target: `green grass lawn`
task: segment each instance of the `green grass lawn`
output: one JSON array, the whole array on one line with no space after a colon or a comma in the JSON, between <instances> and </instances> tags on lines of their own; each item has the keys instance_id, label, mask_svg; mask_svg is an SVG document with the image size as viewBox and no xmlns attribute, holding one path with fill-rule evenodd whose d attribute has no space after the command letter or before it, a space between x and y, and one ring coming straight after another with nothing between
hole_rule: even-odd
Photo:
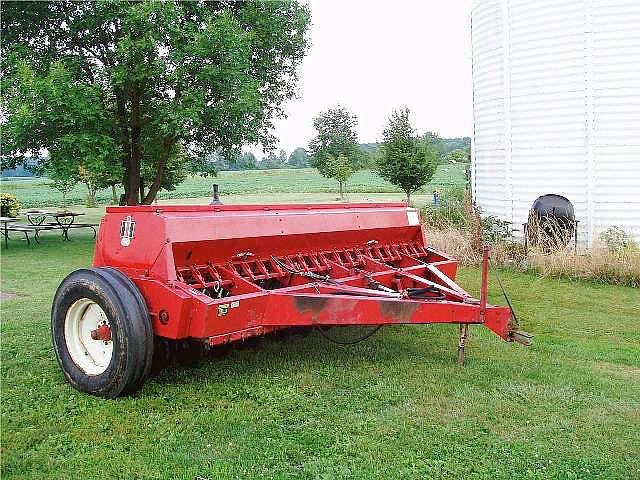
<instances>
[{"instance_id":1,"label":"green grass lawn","mask_svg":"<svg viewBox=\"0 0 640 480\"><path fill-rule=\"evenodd\" d=\"M81 394L66 384L56 362L50 340L49 313L53 293L64 276L74 269L90 265L94 243L87 233L72 232L73 242L63 243L57 235L44 234L43 243L34 247L14 239L2 254L1 290L18 296L2 304L2 479L74 479L319 478L401 479L412 478L490 479L627 479L640 477L640 290L558 280L505 271L500 274L519 312L523 328L536 335L532 348L505 343L482 327L473 327L464 369L456 365L457 328L451 325L390 327L365 342L352 347L338 347L314 333L282 339L266 338L255 346L234 349L208 358L196 368L171 368L152 378L136 396L110 401ZM476 293L480 277L478 269L462 269L458 281ZM490 300L502 303L494 279Z\"/></svg>"},{"instance_id":2,"label":"green grass lawn","mask_svg":"<svg viewBox=\"0 0 640 480\"><path fill-rule=\"evenodd\" d=\"M337 183L319 175L315 169L289 169L233 172L229 171L221 172L218 177L205 178L197 176L189 177L172 192L161 191L158 199L205 197L211 196L211 186L214 182L219 184L223 196L232 195L260 194L263 199L270 194L297 194L298 199L301 193L308 194L329 194L335 200L337 189ZM3 192L15 195L23 207L31 207L62 206L62 197L60 193L49 186L49 180L44 177L25 180L3 180L0 185ZM401 191L369 170L357 171L346 184L346 193L396 193ZM464 168L460 165L440 165L431 182L418 192L428 194L435 188L445 191L464 184ZM86 191L84 185L77 185L67 198L67 203L73 205L85 203ZM108 203L112 200L110 188L99 192L97 198L100 203Z\"/></svg>"}]
</instances>

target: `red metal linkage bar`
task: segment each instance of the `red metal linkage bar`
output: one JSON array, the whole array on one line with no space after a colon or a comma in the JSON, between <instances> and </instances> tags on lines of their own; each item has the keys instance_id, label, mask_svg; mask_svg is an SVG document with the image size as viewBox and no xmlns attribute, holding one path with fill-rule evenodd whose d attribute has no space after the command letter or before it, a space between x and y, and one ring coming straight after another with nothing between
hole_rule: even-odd
<instances>
[{"instance_id":1,"label":"red metal linkage bar","mask_svg":"<svg viewBox=\"0 0 640 480\"><path fill-rule=\"evenodd\" d=\"M363 266L365 259L382 262L388 267L395 263L409 260L415 262L428 256L428 252L418 244L411 243L397 245L369 246L358 248L312 253L301 253L279 257L243 259L235 260L225 266L240 276L252 282L271 279L283 279L291 274L280 266L283 265L292 270L319 273L328 273L336 265L349 269ZM231 285L233 281L222 278L214 265L206 264L183 266L176 269L178 279L194 288L199 289L220 285L226 288Z\"/></svg>"}]
</instances>

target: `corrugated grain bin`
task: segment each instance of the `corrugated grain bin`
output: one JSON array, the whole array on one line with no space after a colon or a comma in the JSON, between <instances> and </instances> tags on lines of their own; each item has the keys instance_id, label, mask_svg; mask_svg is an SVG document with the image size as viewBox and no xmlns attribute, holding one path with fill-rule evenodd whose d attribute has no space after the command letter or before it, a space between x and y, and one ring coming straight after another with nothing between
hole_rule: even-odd
<instances>
[{"instance_id":1,"label":"corrugated grain bin","mask_svg":"<svg viewBox=\"0 0 640 480\"><path fill-rule=\"evenodd\" d=\"M472 30L474 109L472 185L475 200L485 213L511 222L520 233L535 199L546 194L562 195L572 203L579 225L579 240L590 245L601 231L611 226L620 226L640 240L640 1L565 0L561 2L546 0L476 0L472 10Z\"/></svg>"}]
</instances>

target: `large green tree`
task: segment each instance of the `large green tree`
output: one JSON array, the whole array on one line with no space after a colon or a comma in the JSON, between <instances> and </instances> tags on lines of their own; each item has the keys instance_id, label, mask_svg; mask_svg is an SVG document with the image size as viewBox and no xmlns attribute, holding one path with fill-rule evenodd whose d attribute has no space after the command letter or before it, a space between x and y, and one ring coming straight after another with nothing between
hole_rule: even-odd
<instances>
[{"instance_id":1,"label":"large green tree","mask_svg":"<svg viewBox=\"0 0 640 480\"><path fill-rule=\"evenodd\" d=\"M3 74L3 155L16 163L23 155L47 149L53 165L84 161L85 156L98 171L115 171L107 165L115 162L122 169L123 204L151 203L160 188L172 188L184 175L184 163L217 149L232 152L247 143L273 144L272 121L282 115L282 103L294 94L297 68L308 46L309 9L295 1L261 2L227 1L210 2L146 1L142 2L106 1L91 2L59 1L51 2L1 2Z\"/></svg>"},{"instance_id":2,"label":"large green tree","mask_svg":"<svg viewBox=\"0 0 640 480\"><path fill-rule=\"evenodd\" d=\"M437 167L437 154L429 141L420 139L415 135L409 119L410 111L406 108L393 112L383 133L383 142L377 160L377 164L379 175L399 187L405 192L408 204L412 193L428 182L432 177Z\"/></svg>"},{"instance_id":3,"label":"large green tree","mask_svg":"<svg viewBox=\"0 0 640 480\"><path fill-rule=\"evenodd\" d=\"M358 124L357 117L344 107L339 105L321 113L312 121L317 135L309 142L310 164L318 170L321 175L337 180L341 189L344 180L336 176L337 172L343 172L345 168L335 168L337 159L341 158L340 163L348 162L351 172L355 171L362 166L364 155L358 144L357 128Z\"/></svg>"}]
</instances>

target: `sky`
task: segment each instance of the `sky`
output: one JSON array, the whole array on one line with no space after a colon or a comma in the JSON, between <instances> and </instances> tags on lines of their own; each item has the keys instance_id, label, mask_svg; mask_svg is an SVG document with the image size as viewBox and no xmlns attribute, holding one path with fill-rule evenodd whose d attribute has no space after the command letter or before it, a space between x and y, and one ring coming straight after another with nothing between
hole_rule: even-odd
<instances>
[{"instance_id":1,"label":"sky","mask_svg":"<svg viewBox=\"0 0 640 480\"><path fill-rule=\"evenodd\" d=\"M379 141L387 119L393 110L405 106L410 107L413 126L418 132L433 131L444 137L472 136L472 100L470 22L470 0L396 0L392 2L353 0L313 0L309 2L312 15L311 46L301 66L297 98L289 101L285 107L288 118L276 122L275 134L280 142L278 147L290 152L298 146L306 147L314 132L312 121L318 113L339 103L357 115L359 122L358 134L361 143Z\"/></svg>"}]
</instances>

